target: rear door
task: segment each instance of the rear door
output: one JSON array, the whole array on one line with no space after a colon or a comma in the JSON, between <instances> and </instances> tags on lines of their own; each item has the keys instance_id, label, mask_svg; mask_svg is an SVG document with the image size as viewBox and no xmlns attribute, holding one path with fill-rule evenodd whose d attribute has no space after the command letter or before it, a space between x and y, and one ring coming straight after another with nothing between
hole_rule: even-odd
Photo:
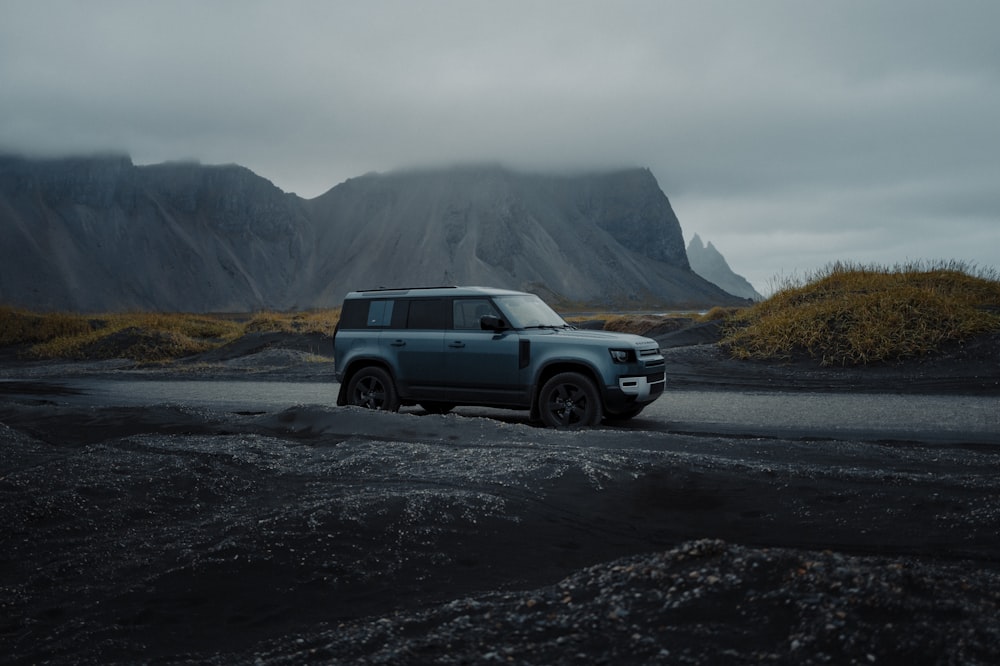
<instances>
[{"instance_id":1,"label":"rear door","mask_svg":"<svg viewBox=\"0 0 1000 666\"><path fill-rule=\"evenodd\" d=\"M392 314L390 328L382 331L380 340L384 354L395 359L397 386L402 398L412 400L440 400L446 381L444 370L443 345L445 330L449 321L448 300L438 298L396 300Z\"/></svg>"}]
</instances>

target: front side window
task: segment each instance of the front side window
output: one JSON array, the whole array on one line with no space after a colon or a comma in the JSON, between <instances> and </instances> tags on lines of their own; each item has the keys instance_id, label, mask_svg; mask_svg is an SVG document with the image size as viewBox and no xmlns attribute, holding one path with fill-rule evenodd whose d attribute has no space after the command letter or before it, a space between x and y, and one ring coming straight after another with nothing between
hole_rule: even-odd
<instances>
[{"instance_id":1,"label":"front side window","mask_svg":"<svg viewBox=\"0 0 1000 666\"><path fill-rule=\"evenodd\" d=\"M488 299L480 298L456 299L453 303L453 329L477 330L481 329L480 318L485 315L500 316L496 309Z\"/></svg>"}]
</instances>

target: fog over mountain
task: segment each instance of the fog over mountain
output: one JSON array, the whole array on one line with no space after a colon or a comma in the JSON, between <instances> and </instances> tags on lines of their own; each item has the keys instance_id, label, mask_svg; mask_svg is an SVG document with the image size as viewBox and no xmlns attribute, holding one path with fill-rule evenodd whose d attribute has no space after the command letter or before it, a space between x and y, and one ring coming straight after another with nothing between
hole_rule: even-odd
<instances>
[{"instance_id":1,"label":"fog over mountain","mask_svg":"<svg viewBox=\"0 0 1000 666\"><path fill-rule=\"evenodd\" d=\"M553 303L619 307L700 307L737 302L736 298L694 273L689 266L678 219L652 174L644 168L585 175L546 175L517 173L492 164L368 175L348 180L311 201L281 191L269 181L238 165L206 166L191 162L136 166L125 155L38 160L0 156L0 303L39 309L221 311L337 306L347 291L384 286L424 286L446 284L482 284L536 291Z\"/></svg>"},{"instance_id":2,"label":"fog over mountain","mask_svg":"<svg viewBox=\"0 0 1000 666\"><path fill-rule=\"evenodd\" d=\"M688 245L687 254L691 267L693 271L731 294L753 300L762 300L763 296L742 276L735 273L721 253L710 241L705 245L699 235L695 234Z\"/></svg>"}]
</instances>

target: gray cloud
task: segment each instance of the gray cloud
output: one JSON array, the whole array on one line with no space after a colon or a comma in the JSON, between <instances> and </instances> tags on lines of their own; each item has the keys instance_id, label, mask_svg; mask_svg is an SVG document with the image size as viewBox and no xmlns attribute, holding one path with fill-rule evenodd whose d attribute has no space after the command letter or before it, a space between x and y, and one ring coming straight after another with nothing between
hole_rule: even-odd
<instances>
[{"instance_id":1,"label":"gray cloud","mask_svg":"<svg viewBox=\"0 0 1000 666\"><path fill-rule=\"evenodd\" d=\"M351 176L409 166L490 160L530 169L649 166L673 202L686 232L713 241L738 271L763 289L775 274L807 271L835 259L893 262L924 258L954 258L1000 267L1000 134L994 127L1000 112L1000 4L986 0L946 3L906 0L836 2L515 1L232 2L10 1L0 6L0 148L39 153L125 150L139 163L191 158L244 164L289 191L312 197Z\"/></svg>"}]
</instances>

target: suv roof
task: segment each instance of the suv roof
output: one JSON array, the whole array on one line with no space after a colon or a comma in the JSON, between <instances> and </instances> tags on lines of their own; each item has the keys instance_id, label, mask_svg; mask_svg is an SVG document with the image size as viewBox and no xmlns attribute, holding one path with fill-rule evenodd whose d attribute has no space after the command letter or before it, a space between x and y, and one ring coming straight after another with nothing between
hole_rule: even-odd
<instances>
[{"instance_id":1,"label":"suv roof","mask_svg":"<svg viewBox=\"0 0 1000 666\"><path fill-rule=\"evenodd\" d=\"M505 295L521 295L526 293L521 291L475 286L442 286L438 287L420 287L382 288L349 292L344 299L361 298L375 296L404 296L408 295L417 296L459 296L482 295L496 296Z\"/></svg>"}]
</instances>

